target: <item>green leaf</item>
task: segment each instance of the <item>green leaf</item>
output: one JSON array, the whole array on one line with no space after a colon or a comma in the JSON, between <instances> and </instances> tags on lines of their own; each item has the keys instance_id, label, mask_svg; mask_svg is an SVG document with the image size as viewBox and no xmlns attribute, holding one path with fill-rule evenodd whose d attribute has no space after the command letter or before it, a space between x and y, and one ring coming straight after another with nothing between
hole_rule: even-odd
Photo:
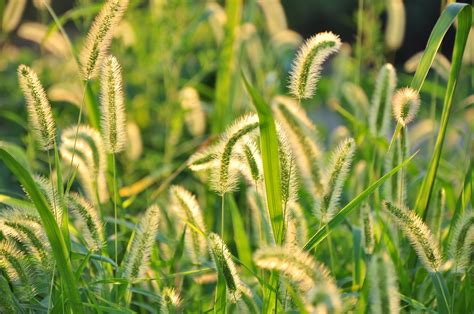
<instances>
[{"instance_id":1,"label":"green leaf","mask_svg":"<svg viewBox=\"0 0 474 314\"><path fill-rule=\"evenodd\" d=\"M225 34L219 58L217 73L215 92L215 110L213 122L213 133L216 134L222 132L227 124L230 115L228 113L232 111L233 95L232 87L235 76L236 50L235 48L238 28L240 23L242 7L242 0L226 0L226 10L227 22L225 28Z\"/></svg>"},{"instance_id":2,"label":"green leaf","mask_svg":"<svg viewBox=\"0 0 474 314\"><path fill-rule=\"evenodd\" d=\"M250 85L242 72L242 76L247 90L251 97L259 117L260 139L260 145L262 156L264 179L267 203L276 244L282 244L283 240L283 212L281 194L281 183L278 141L275 123L272 114L272 110L259 93ZM276 288L279 282L277 272L272 272L270 280L270 285L271 289L264 288L264 293L265 297L264 304L264 312L269 313L277 310Z\"/></svg>"},{"instance_id":3,"label":"green leaf","mask_svg":"<svg viewBox=\"0 0 474 314\"><path fill-rule=\"evenodd\" d=\"M244 225L241 214L238 207L232 194L226 195L231 212L234 235L235 239L239 240L235 241L239 258L241 262L252 269L253 269L252 254L249 238Z\"/></svg>"},{"instance_id":4,"label":"green leaf","mask_svg":"<svg viewBox=\"0 0 474 314\"><path fill-rule=\"evenodd\" d=\"M415 207L417 214L425 219L427 210L432 192L442 151L449 118L452 105L452 100L462 62L462 58L466 44L471 25L471 6L467 4L453 3L444 10L433 29L427 44L426 48L411 84L411 87L419 91L424 83L425 79L443 39L448 30L457 17L458 23L452 57L452 64L445 94L440 126L433 154L429 164L427 173L419 190Z\"/></svg>"},{"instance_id":5,"label":"green leaf","mask_svg":"<svg viewBox=\"0 0 474 314\"><path fill-rule=\"evenodd\" d=\"M351 201L334 217L326 224L322 225L320 229L315 233L305 245L304 248L306 250L311 250L324 240L333 229L345 220L348 215L356 208L373 192L389 178L399 171L403 167L409 163L415 156L418 153L415 153L391 170L369 186L356 197Z\"/></svg>"},{"instance_id":6,"label":"green leaf","mask_svg":"<svg viewBox=\"0 0 474 314\"><path fill-rule=\"evenodd\" d=\"M4 149L0 147L0 157L8 168L9 168L20 182L32 200L41 218L43 226L50 243L56 262L57 267L65 285L65 293L70 303L71 308L74 313L83 313L83 308L81 302L79 293L71 263L68 249L62 233L58 226L50 208L44 196L40 191L29 173L17 160Z\"/></svg>"}]
</instances>

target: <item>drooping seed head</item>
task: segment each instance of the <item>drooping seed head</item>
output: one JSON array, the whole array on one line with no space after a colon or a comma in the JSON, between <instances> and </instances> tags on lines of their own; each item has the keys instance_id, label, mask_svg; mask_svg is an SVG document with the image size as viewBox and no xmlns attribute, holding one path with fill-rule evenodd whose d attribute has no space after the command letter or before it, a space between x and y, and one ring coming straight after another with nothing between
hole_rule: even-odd
<instances>
[{"instance_id":1,"label":"drooping seed head","mask_svg":"<svg viewBox=\"0 0 474 314\"><path fill-rule=\"evenodd\" d=\"M442 261L439 247L431 232L422 219L413 212L409 210L400 208L387 201L383 202L384 207L391 215L391 216L409 239L422 263L428 272L434 272L438 271Z\"/></svg>"},{"instance_id":2,"label":"drooping seed head","mask_svg":"<svg viewBox=\"0 0 474 314\"><path fill-rule=\"evenodd\" d=\"M121 69L120 65L115 57L109 56L104 62L101 79L101 118L103 137L106 150L110 153L118 153L122 151L126 148L126 141L127 137L126 132L126 119L122 81Z\"/></svg>"},{"instance_id":3,"label":"drooping seed head","mask_svg":"<svg viewBox=\"0 0 474 314\"><path fill-rule=\"evenodd\" d=\"M35 137L40 144L43 150L48 150L54 147L56 132L55 124L52 113L51 107L46 95L45 91L36 73L30 68L24 65L20 65L18 68L18 74L20 86L26 99L29 118Z\"/></svg>"},{"instance_id":4,"label":"drooping seed head","mask_svg":"<svg viewBox=\"0 0 474 314\"><path fill-rule=\"evenodd\" d=\"M393 113L398 123L405 127L408 124L414 119L418 111L420 104L420 100L418 92L411 88L402 88L396 92L393 98Z\"/></svg>"},{"instance_id":5,"label":"drooping seed head","mask_svg":"<svg viewBox=\"0 0 474 314\"><path fill-rule=\"evenodd\" d=\"M79 229L84 237L85 241L90 249L90 250L95 251L100 251L104 245L105 241L103 229L103 224L100 219L96 208L85 199L78 194L72 193L68 200L68 206L72 211L73 215L75 218Z\"/></svg>"},{"instance_id":6,"label":"drooping seed head","mask_svg":"<svg viewBox=\"0 0 474 314\"><path fill-rule=\"evenodd\" d=\"M286 97L276 96L273 101L272 105L275 116L285 133L289 147L294 153L297 169L303 182L310 193L320 194L322 189L321 176L320 158L322 151L318 142L316 129L314 125L307 116L303 108L295 101Z\"/></svg>"},{"instance_id":7,"label":"drooping seed head","mask_svg":"<svg viewBox=\"0 0 474 314\"><path fill-rule=\"evenodd\" d=\"M180 186L172 186L170 190L171 200L171 207L183 223L187 223L191 225L191 227L187 228L186 241L186 246L194 263L198 263L201 259L205 257L207 244L203 234L207 233L202 214L202 210L197 201L196 197L184 188Z\"/></svg>"},{"instance_id":8,"label":"drooping seed head","mask_svg":"<svg viewBox=\"0 0 474 314\"><path fill-rule=\"evenodd\" d=\"M253 139L249 139L239 147L237 152L238 156L240 170L250 183L251 184L258 184L263 178L263 173L261 155L258 149L257 145Z\"/></svg>"},{"instance_id":9,"label":"drooping seed head","mask_svg":"<svg viewBox=\"0 0 474 314\"><path fill-rule=\"evenodd\" d=\"M215 233L211 233L208 237L209 241L209 246L211 255L213 259L216 269L220 269L226 282L227 292L230 298L233 303L237 302L241 297L242 292L241 289L241 280L238 274L230 252L225 244L221 238Z\"/></svg>"},{"instance_id":10,"label":"drooping seed head","mask_svg":"<svg viewBox=\"0 0 474 314\"><path fill-rule=\"evenodd\" d=\"M316 90L316 86L320 76L322 64L332 54L338 51L341 45L341 42L338 36L330 32L323 32L315 35L306 41L300 49L294 61L290 75L290 82L289 87L292 94L299 99L307 99L312 97Z\"/></svg>"},{"instance_id":11,"label":"drooping seed head","mask_svg":"<svg viewBox=\"0 0 474 314\"><path fill-rule=\"evenodd\" d=\"M306 292L315 286L319 282L323 281L335 286L334 280L330 276L328 271L324 265L317 263L313 256L309 255L307 252L295 247L285 247L275 246L259 249L254 255L254 261L258 267L269 270L278 270L296 284L301 291Z\"/></svg>"},{"instance_id":12,"label":"drooping seed head","mask_svg":"<svg viewBox=\"0 0 474 314\"><path fill-rule=\"evenodd\" d=\"M90 29L85 43L80 55L81 72L84 80L90 80L96 78L99 72L99 70L111 44L113 34L115 29L121 20L128 5L128 0L108 0L103 7L98 15L95 19Z\"/></svg>"},{"instance_id":13,"label":"drooping seed head","mask_svg":"<svg viewBox=\"0 0 474 314\"><path fill-rule=\"evenodd\" d=\"M258 117L254 114L248 114L240 118L229 127L220 138L219 143L216 161L216 166L211 171L211 188L221 195L233 191L237 188L238 178L238 161L236 160L238 147L239 147L258 130Z\"/></svg>"},{"instance_id":14,"label":"drooping seed head","mask_svg":"<svg viewBox=\"0 0 474 314\"><path fill-rule=\"evenodd\" d=\"M307 236L308 232L306 219L301 205L295 202L291 202L286 206L285 229L285 245L289 247L294 247L298 248L304 246L307 240Z\"/></svg>"},{"instance_id":15,"label":"drooping seed head","mask_svg":"<svg viewBox=\"0 0 474 314\"><path fill-rule=\"evenodd\" d=\"M64 130L61 136L61 144L60 148L61 156L68 167L71 163L77 169L81 184L90 200L94 200L98 197L97 201L101 203L106 202L109 196L106 180L106 165L107 159L102 138L100 134L97 130L85 125L72 126Z\"/></svg>"}]
</instances>

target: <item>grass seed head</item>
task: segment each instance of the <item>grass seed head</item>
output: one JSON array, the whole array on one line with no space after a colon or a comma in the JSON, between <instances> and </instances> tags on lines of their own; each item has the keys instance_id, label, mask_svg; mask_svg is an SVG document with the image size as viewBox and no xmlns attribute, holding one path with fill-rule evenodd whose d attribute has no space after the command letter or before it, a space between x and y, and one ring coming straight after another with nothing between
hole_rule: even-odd
<instances>
[{"instance_id":1,"label":"grass seed head","mask_svg":"<svg viewBox=\"0 0 474 314\"><path fill-rule=\"evenodd\" d=\"M148 266L152 248L155 242L155 239L158 232L159 221L160 213L159 214L160 208L156 205L152 205L147 210L141 219L136 231L135 237L128 253L123 262L123 274L125 278L133 282L135 280L143 276Z\"/></svg>"},{"instance_id":2,"label":"grass seed head","mask_svg":"<svg viewBox=\"0 0 474 314\"><path fill-rule=\"evenodd\" d=\"M387 201L383 201L384 208L390 213L392 217L405 234L409 239L422 263L428 272L435 272L439 270L442 261L440 252L437 241L434 238L431 232L422 219L413 212L406 209L402 209Z\"/></svg>"},{"instance_id":3,"label":"grass seed head","mask_svg":"<svg viewBox=\"0 0 474 314\"><path fill-rule=\"evenodd\" d=\"M235 303L240 299L242 294L241 281L231 255L227 247L221 238L215 233L211 233L208 237L209 241L209 246L211 255L215 264L216 269L220 269L222 271L226 284L227 288L227 292L232 302Z\"/></svg>"},{"instance_id":4,"label":"grass seed head","mask_svg":"<svg viewBox=\"0 0 474 314\"><path fill-rule=\"evenodd\" d=\"M103 61L110 47L114 31L120 22L128 5L128 0L108 0L103 7L94 21L90 29L80 55L81 72L84 80L90 80L96 78Z\"/></svg>"},{"instance_id":5,"label":"grass seed head","mask_svg":"<svg viewBox=\"0 0 474 314\"><path fill-rule=\"evenodd\" d=\"M378 253L372 257L368 271L368 276L370 287L370 308L372 313L383 313L394 314L400 312L400 304L399 295L393 263L386 253Z\"/></svg>"},{"instance_id":6,"label":"grass seed head","mask_svg":"<svg viewBox=\"0 0 474 314\"><path fill-rule=\"evenodd\" d=\"M393 112L394 116L398 123L405 127L407 125L412 121L413 121L419 109L420 105L420 100L418 92L411 88L403 88L398 90L393 98Z\"/></svg>"},{"instance_id":7,"label":"grass seed head","mask_svg":"<svg viewBox=\"0 0 474 314\"><path fill-rule=\"evenodd\" d=\"M102 113L101 120L104 142L107 152L112 153L118 153L122 151L126 148L127 139L126 130L126 115L125 111L123 90L121 69L120 65L115 57L109 56L104 62L102 70L101 83L101 109Z\"/></svg>"},{"instance_id":8,"label":"grass seed head","mask_svg":"<svg viewBox=\"0 0 474 314\"><path fill-rule=\"evenodd\" d=\"M397 80L395 68L391 64L387 63L380 70L377 76L374 92L372 98L371 106L369 110L369 128L373 136L378 136L380 137L388 135L390 124L390 110L391 112L393 94L396 87Z\"/></svg>"},{"instance_id":9,"label":"grass seed head","mask_svg":"<svg viewBox=\"0 0 474 314\"><path fill-rule=\"evenodd\" d=\"M184 188L180 186L172 186L170 190L171 200L171 207L173 210L181 220L183 224L187 223L191 225L192 227L187 228L186 241L186 245L190 253L192 259L195 264L199 263L200 259L204 258L206 254L207 244L204 235L207 233L202 214L202 210L197 201L196 197Z\"/></svg>"},{"instance_id":10,"label":"grass seed head","mask_svg":"<svg viewBox=\"0 0 474 314\"><path fill-rule=\"evenodd\" d=\"M292 94L299 99L308 99L312 97L316 90L316 86L320 76L322 64L332 54L338 51L341 45L341 42L338 36L330 32L323 32L315 35L306 41L300 49L294 61L290 75L290 82L289 87Z\"/></svg>"},{"instance_id":11,"label":"grass seed head","mask_svg":"<svg viewBox=\"0 0 474 314\"><path fill-rule=\"evenodd\" d=\"M46 93L36 73L30 68L24 65L20 65L18 68L18 75L20 86L26 99L29 118L35 137L40 144L43 150L48 150L54 147L56 132L55 124L50 104L47 98Z\"/></svg>"},{"instance_id":12,"label":"grass seed head","mask_svg":"<svg viewBox=\"0 0 474 314\"><path fill-rule=\"evenodd\" d=\"M470 267L474 267L474 264L468 265L473 262L472 257L474 254L474 214L471 212L465 214L460 218L456 224L452 238L450 243L449 248L450 255L453 260L455 265L455 269L460 270Z\"/></svg>"}]
</instances>

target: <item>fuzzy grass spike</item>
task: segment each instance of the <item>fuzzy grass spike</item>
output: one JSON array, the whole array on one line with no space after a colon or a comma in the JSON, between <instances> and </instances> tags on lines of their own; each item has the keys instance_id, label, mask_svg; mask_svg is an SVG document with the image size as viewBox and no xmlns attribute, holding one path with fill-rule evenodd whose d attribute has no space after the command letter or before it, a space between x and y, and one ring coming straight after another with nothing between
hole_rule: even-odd
<instances>
[{"instance_id":1,"label":"fuzzy grass spike","mask_svg":"<svg viewBox=\"0 0 474 314\"><path fill-rule=\"evenodd\" d=\"M104 62L101 79L101 112L102 110L101 123L105 147L107 152L115 154L123 151L126 147L127 138L126 131L126 116L125 111L121 69L120 65L115 57L109 56Z\"/></svg>"},{"instance_id":2,"label":"fuzzy grass spike","mask_svg":"<svg viewBox=\"0 0 474 314\"><path fill-rule=\"evenodd\" d=\"M390 214L395 221L409 239L422 263L428 272L432 273L438 271L442 263L439 247L431 232L424 222L413 212L406 209L402 209L385 200L383 206Z\"/></svg>"},{"instance_id":3,"label":"fuzzy grass spike","mask_svg":"<svg viewBox=\"0 0 474 314\"><path fill-rule=\"evenodd\" d=\"M54 148L56 133L56 129L50 104L47 98L46 93L36 73L30 68L24 65L20 65L18 68L18 74L20 86L26 99L29 119L33 132L40 145L43 150L48 150Z\"/></svg>"},{"instance_id":4,"label":"fuzzy grass spike","mask_svg":"<svg viewBox=\"0 0 474 314\"><path fill-rule=\"evenodd\" d=\"M95 19L90 29L85 43L80 55L81 72L84 80L88 81L96 78L103 61L105 58L110 46L114 32L121 20L128 5L128 0L108 0L103 7L98 15Z\"/></svg>"},{"instance_id":5,"label":"fuzzy grass spike","mask_svg":"<svg viewBox=\"0 0 474 314\"><path fill-rule=\"evenodd\" d=\"M330 32L323 32L315 35L306 41L300 49L294 61L290 75L290 82L289 87L292 95L299 99L308 99L313 96L316 90L316 86L320 76L322 65L329 56L340 50L341 42L338 36Z\"/></svg>"}]
</instances>

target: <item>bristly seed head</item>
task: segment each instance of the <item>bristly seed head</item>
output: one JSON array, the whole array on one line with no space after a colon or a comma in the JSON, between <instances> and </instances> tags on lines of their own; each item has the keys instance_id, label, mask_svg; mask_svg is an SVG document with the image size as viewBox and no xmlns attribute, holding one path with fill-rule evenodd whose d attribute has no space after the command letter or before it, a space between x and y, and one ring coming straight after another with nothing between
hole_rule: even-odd
<instances>
[{"instance_id":1,"label":"bristly seed head","mask_svg":"<svg viewBox=\"0 0 474 314\"><path fill-rule=\"evenodd\" d=\"M116 58L110 55L105 61L102 69L101 86L101 102L102 118L101 118L104 142L107 151L114 154L123 151L126 147L126 141L127 137L126 132L126 118L122 85L121 68Z\"/></svg>"},{"instance_id":2,"label":"bristly seed head","mask_svg":"<svg viewBox=\"0 0 474 314\"><path fill-rule=\"evenodd\" d=\"M48 150L54 147L56 132L55 124L52 113L51 107L46 95L46 93L36 73L30 68L24 65L20 65L18 68L18 75L20 86L26 99L29 118L35 136L43 150Z\"/></svg>"},{"instance_id":3,"label":"bristly seed head","mask_svg":"<svg viewBox=\"0 0 474 314\"><path fill-rule=\"evenodd\" d=\"M406 209L402 209L385 200L383 203L385 209L390 213L392 217L409 239L413 246L422 263L428 272L434 272L438 271L442 261L439 247L430 230L420 217L419 217L413 212Z\"/></svg>"},{"instance_id":4,"label":"bristly seed head","mask_svg":"<svg viewBox=\"0 0 474 314\"><path fill-rule=\"evenodd\" d=\"M93 79L98 75L99 69L111 43L114 31L121 20L128 5L128 0L108 0L94 21L90 29L84 46L80 55L81 70L84 81Z\"/></svg>"},{"instance_id":5,"label":"bristly seed head","mask_svg":"<svg viewBox=\"0 0 474 314\"><path fill-rule=\"evenodd\" d=\"M292 94L299 99L307 99L312 97L316 90L316 85L319 78L323 62L332 54L336 52L340 49L341 43L339 37L331 32L322 32L324 33L319 33L308 39L300 49L294 61L290 75L290 80L289 87Z\"/></svg>"},{"instance_id":6,"label":"bristly seed head","mask_svg":"<svg viewBox=\"0 0 474 314\"><path fill-rule=\"evenodd\" d=\"M414 119L418 111L420 104L420 100L418 92L411 88L403 88L398 90L393 98L393 112L394 116L398 123L405 127L408 124Z\"/></svg>"}]
</instances>

